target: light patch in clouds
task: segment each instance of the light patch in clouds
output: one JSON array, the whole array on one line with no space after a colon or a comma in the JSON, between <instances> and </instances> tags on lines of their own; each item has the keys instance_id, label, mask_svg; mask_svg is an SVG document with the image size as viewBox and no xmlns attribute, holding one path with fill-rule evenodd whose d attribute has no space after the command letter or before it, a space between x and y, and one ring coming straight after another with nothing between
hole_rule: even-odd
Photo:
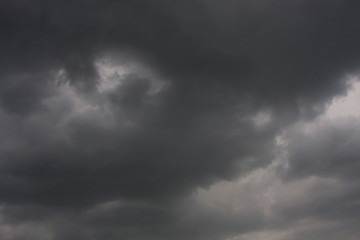
<instances>
[{"instance_id":1,"label":"light patch in clouds","mask_svg":"<svg viewBox=\"0 0 360 240\"><path fill-rule=\"evenodd\" d=\"M128 68L130 67L126 67L123 65L114 63L111 58L106 58L105 57L95 61L95 65L99 74L100 80L99 84L98 85L98 90L101 92L108 91L113 89L117 87L120 83L121 77L125 74L129 74L132 70Z\"/></svg>"},{"instance_id":2,"label":"light patch in clouds","mask_svg":"<svg viewBox=\"0 0 360 240\"><path fill-rule=\"evenodd\" d=\"M349 77L348 83L350 86L345 96L335 97L328 106L324 113L320 115L312 121L298 121L284 129L275 139L278 146L283 148L283 152L289 142L286 135L291 132L295 131L300 132L307 135L311 135L314 131L325 123L325 122L335 120L341 118L360 118L360 81L359 77Z\"/></svg>"},{"instance_id":3,"label":"light patch in clouds","mask_svg":"<svg viewBox=\"0 0 360 240\"><path fill-rule=\"evenodd\" d=\"M87 117L94 121L96 120L100 123L102 123L107 126L114 125L113 115L108 105L105 101L100 101L97 99L90 99L80 93L68 82L63 82L56 86L56 93L52 96L43 100L43 104L51 114L56 117L55 121L57 125L66 125L70 121L75 118L83 117Z\"/></svg>"},{"instance_id":4,"label":"light patch in clouds","mask_svg":"<svg viewBox=\"0 0 360 240\"><path fill-rule=\"evenodd\" d=\"M272 120L272 116L270 112L265 110L261 110L263 111L259 111L252 119L256 127L259 128L265 127L269 124L270 124Z\"/></svg>"},{"instance_id":5,"label":"light patch in clouds","mask_svg":"<svg viewBox=\"0 0 360 240\"><path fill-rule=\"evenodd\" d=\"M40 226L36 224L26 224L11 225L13 224L0 223L0 238L3 240L16 240L20 239L33 240L37 239L46 240L53 240L54 238L53 233L47 229L46 228L45 226Z\"/></svg>"},{"instance_id":6,"label":"light patch in clouds","mask_svg":"<svg viewBox=\"0 0 360 240\"><path fill-rule=\"evenodd\" d=\"M285 182L280 179L278 173L279 168L283 167L287 163L281 159L275 161L267 167L255 170L250 174L235 181L223 181L219 182L207 189L199 189L194 196L197 202L208 208L216 211L234 214L241 214L242 211L247 211L253 207L259 208L263 210L264 216L269 219L279 218L285 208L295 208L298 206L331 197L345 190L343 182L331 178L317 177L316 176L295 181Z\"/></svg>"},{"instance_id":7,"label":"light patch in clouds","mask_svg":"<svg viewBox=\"0 0 360 240\"><path fill-rule=\"evenodd\" d=\"M124 62L110 56L103 56L105 57L100 57L95 61L95 65L97 70L99 74L100 80L97 88L100 93L113 91L116 87L120 86L127 77L132 74L135 74L140 77L151 81L151 86L147 94L153 95L161 91L165 86L167 81L165 80L149 68L138 62L134 61L130 61L125 64Z\"/></svg>"},{"instance_id":8,"label":"light patch in clouds","mask_svg":"<svg viewBox=\"0 0 360 240\"><path fill-rule=\"evenodd\" d=\"M296 223L292 228L285 230L282 229L278 230L268 230L250 233L226 239L227 240L292 240L296 240L300 239L304 232L315 231L327 231L332 228L337 227L339 224L336 222L330 221L324 222L311 219L305 219Z\"/></svg>"},{"instance_id":9,"label":"light patch in clouds","mask_svg":"<svg viewBox=\"0 0 360 240\"><path fill-rule=\"evenodd\" d=\"M347 95L342 97L338 97L333 100L326 113L326 116L330 118L345 117L352 116L356 117L360 117L360 84L359 79L358 77L355 77L351 78L350 82L352 86L350 90L348 91Z\"/></svg>"},{"instance_id":10,"label":"light patch in clouds","mask_svg":"<svg viewBox=\"0 0 360 240\"><path fill-rule=\"evenodd\" d=\"M53 91L53 95L47 97L42 100L42 104L51 115L55 116L55 122L58 126L67 124L71 121L77 118L89 119L91 121L106 127L124 126L125 127L132 123L127 114L121 106L117 106L117 110L114 110L114 104L109 101L109 95L125 94L121 92L122 87L126 88L126 86L137 81L149 82L149 87L145 95L151 97L167 89L167 81L162 78L148 68L136 61L131 61L125 64L121 61L109 56L96 58L98 59L94 63L99 76L97 87L95 92L85 94L71 84L65 69L58 70L54 75L55 80L52 86ZM115 117L116 111L121 111L122 113ZM121 118L121 124L118 123Z\"/></svg>"}]
</instances>

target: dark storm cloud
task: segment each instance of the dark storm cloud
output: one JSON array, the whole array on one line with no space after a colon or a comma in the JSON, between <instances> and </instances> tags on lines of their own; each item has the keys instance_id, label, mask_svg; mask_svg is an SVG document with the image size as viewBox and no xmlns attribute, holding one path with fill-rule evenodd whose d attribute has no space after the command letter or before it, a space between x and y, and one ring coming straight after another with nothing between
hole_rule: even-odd
<instances>
[{"instance_id":1,"label":"dark storm cloud","mask_svg":"<svg viewBox=\"0 0 360 240\"><path fill-rule=\"evenodd\" d=\"M2 213L9 223L49 220L47 227L55 232L54 239L110 239L126 237L130 239L210 239L236 232L256 230L263 224L262 215L257 213L247 226L244 219L209 218L201 217L196 228L181 221L181 211L173 213L178 200L199 186L205 187L219 180L228 180L271 162L274 155L274 138L283 128L300 119L311 119L321 112L330 99L346 92L347 86L344 75L358 71L360 56L356 51L360 46L358 3L354 1L201 1L89 1L5 0L0 3L0 17L2 32L0 43L0 86L1 122L0 201L5 206ZM289 177L314 175L347 178L356 177L356 135L351 135L352 125L344 135L325 130L310 143L305 140L296 145L290 164ZM135 63L152 71L141 73L137 70L110 76L121 83L109 90L101 91L103 78L98 63L105 56L125 67ZM112 216L89 216L83 213L95 205L120 199L148 202L146 206L131 203L116 209ZM325 150L345 141L349 134L354 137L354 141L331 154ZM204 225L219 225L206 233ZM165 85L154 92L156 80ZM269 113L268 120L262 123L262 113ZM120 232L112 228L112 224L124 228ZM158 200L163 208L152 207ZM326 158L326 168L318 157ZM328 133L334 141L327 142ZM72 221L78 229L68 224ZM260 118L259 125L253 118ZM178 238L172 235L181 233Z\"/></svg>"}]
</instances>

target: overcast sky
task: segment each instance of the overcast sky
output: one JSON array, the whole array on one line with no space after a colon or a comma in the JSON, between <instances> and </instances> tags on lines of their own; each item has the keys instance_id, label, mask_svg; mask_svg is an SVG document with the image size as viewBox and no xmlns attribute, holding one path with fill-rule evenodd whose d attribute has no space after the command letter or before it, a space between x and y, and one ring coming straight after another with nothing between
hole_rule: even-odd
<instances>
[{"instance_id":1,"label":"overcast sky","mask_svg":"<svg viewBox=\"0 0 360 240\"><path fill-rule=\"evenodd\" d=\"M2 32L0 39L0 239L7 240L307 240L360 240L360 14L360 2L355 0L153 0L0 0L0 24Z\"/></svg>"}]
</instances>

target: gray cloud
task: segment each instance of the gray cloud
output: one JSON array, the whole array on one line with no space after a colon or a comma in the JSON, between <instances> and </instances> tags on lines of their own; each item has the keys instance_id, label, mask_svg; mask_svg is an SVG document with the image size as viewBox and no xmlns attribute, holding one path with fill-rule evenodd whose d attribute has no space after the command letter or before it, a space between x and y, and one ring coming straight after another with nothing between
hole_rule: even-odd
<instances>
[{"instance_id":1,"label":"gray cloud","mask_svg":"<svg viewBox=\"0 0 360 240\"><path fill-rule=\"evenodd\" d=\"M206 188L225 180L243 179L262 168L270 172L279 151L275 139L282 131L298 121L310 121L320 114L334 97L345 94L348 89L346 74L357 74L360 57L355 51L360 47L358 3L354 1L227 1L155 1L58 1L33 0L29 1L1 1L0 6L0 19L3 31L0 46L0 200L2 205L0 235L5 239L151 239L224 239L235 235L274 228L281 231L307 216L316 219L332 219L338 217L346 221L357 216L352 203L358 201L357 169L359 126L354 120L343 123L327 123L319 127L309 136L297 132L289 133L289 167L273 173L269 180L281 194L293 184L298 188L307 178L333 178L342 184L349 183L349 187L330 196L326 193L317 197L308 197L303 204L284 194L284 205L271 205L279 218L266 218L263 202L255 203L260 189L272 188L264 182L242 196L248 210L237 214L215 211L189 200L197 188ZM328 210L334 205L339 206L338 212ZM284 181L284 187L276 188L280 181Z\"/></svg>"},{"instance_id":2,"label":"gray cloud","mask_svg":"<svg viewBox=\"0 0 360 240\"><path fill-rule=\"evenodd\" d=\"M315 128L311 133L307 134L296 133L297 137L293 137L294 140L289 148L289 169L288 173L289 177L305 177L311 175L340 178L348 178L353 179L358 177L359 163L359 157L358 144L360 135L359 134L359 126L357 118L345 118L323 123Z\"/></svg>"}]
</instances>

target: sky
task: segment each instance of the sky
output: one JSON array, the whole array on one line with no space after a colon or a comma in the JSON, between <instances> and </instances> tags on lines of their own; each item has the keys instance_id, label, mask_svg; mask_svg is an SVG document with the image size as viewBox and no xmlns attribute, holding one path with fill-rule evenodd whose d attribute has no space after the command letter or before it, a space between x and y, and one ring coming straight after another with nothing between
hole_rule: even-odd
<instances>
[{"instance_id":1,"label":"sky","mask_svg":"<svg viewBox=\"0 0 360 240\"><path fill-rule=\"evenodd\" d=\"M201 0L182 1L174 0L1 0L0 5L0 134L0 239L11 240L275 240L360 239L360 54L360 2L353 0L245 0L241 1Z\"/></svg>"}]
</instances>

